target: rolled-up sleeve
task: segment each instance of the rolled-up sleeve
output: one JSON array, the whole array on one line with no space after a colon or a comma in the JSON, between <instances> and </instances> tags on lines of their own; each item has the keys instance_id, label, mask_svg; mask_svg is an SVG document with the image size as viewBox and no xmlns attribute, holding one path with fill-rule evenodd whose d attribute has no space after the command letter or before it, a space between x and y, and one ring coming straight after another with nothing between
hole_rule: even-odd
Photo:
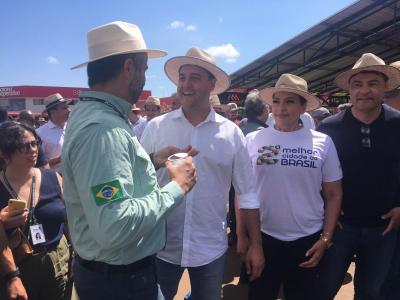
<instances>
[{"instance_id":1,"label":"rolled-up sleeve","mask_svg":"<svg viewBox=\"0 0 400 300\"><path fill-rule=\"evenodd\" d=\"M256 196L251 162L249 155L247 151L245 141L245 137L238 127L235 141L236 145L236 151L234 155L233 172L232 182L236 192L238 199L238 205L240 209L257 209L261 206L259 200Z\"/></svg>"}]
</instances>

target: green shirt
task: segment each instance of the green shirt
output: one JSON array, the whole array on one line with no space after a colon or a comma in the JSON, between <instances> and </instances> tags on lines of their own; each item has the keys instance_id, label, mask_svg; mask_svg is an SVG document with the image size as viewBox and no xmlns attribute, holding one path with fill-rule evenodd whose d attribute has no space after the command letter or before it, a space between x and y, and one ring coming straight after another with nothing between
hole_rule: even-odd
<instances>
[{"instance_id":1,"label":"green shirt","mask_svg":"<svg viewBox=\"0 0 400 300\"><path fill-rule=\"evenodd\" d=\"M67 126L62 153L63 182L64 194L71 237L77 253L83 258L118 265L128 264L139 260L160 250L165 245L165 217L168 212L183 201L183 192L174 180L161 189L158 185L155 174L155 170L148 156L134 135L128 117L131 105L127 101L107 93L87 91L81 93L81 97L91 97L108 101L111 105L90 101L79 101L72 113Z\"/></svg>"}]
</instances>

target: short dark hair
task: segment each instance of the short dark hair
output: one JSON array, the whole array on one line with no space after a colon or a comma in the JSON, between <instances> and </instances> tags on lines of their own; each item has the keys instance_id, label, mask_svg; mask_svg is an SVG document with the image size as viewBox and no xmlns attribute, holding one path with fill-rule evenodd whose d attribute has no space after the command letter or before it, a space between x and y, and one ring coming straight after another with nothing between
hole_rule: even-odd
<instances>
[{"instance_id":1,"label":"short dark hair","mask_svg":"<svg viewBox=\"0 0 400 300\"><path fill-rule=\"evenodd\" d=\"M361 71L355 74L354 74L349 78L348 83L350 83L351 79L358 74L363 73L361 74L366 74L370 73L381 76L386 83L389 79L385 74L377 71L363 70L365 71Z\"/></svg>"},{"instance_id":2,"label":"short dark hair","mask_svg":"<svg viewBox=\"0 0 400 300\"><path fill-rule=\"evenodd\" d=\"M299 97L300 101L300 103L302 106L306 106L307 105L307 101L306 98L305 98L302 96L296 93L292 92L289 92ZM274 94L273 93L272 98L274 98Z\"/></svg>"},{"instance_id":3,"label":"short dark hair","mask_svg":"<svg viewBox=\"0 0 400 300\"><path fill-rule=\"evenodd\" d=\"M22 140L22 137L25 131L29 132L34 136L36 140L40 141L40 138L32 127L26 124L13 121L9 121L0 125L0 150L4 158L9 158L16 152L18 148L18 144L20 144ZM3 158L0 158L1 163L4 163Z\"/></svg>"},{"instance_id":4,"label":"short dark hair","mask_svg":"<svg viewBox=\"0 0 400 300\"><path fill-rule=\"evenodd\" d=\"M0 108L0 122L4 122L8 120L8 113L6 109L2 108Z\"/></svg>"},{"instance_id":5,"label":"short dark hair","mask_svg":"<svg viewBox=\"0 0 400 300\"><path fill-rule=\"evenodd\" d=\"M111 56L95 61L89 63L87 66L88 84L90 88L97 84L105 83L111 80L117 76L121 70L124 64L127 59L132 59L135 67L139 67L143 61L144 57L148 57L146 53L130 53L126 54L123 54Z\"/></svg>"}]
</instances>

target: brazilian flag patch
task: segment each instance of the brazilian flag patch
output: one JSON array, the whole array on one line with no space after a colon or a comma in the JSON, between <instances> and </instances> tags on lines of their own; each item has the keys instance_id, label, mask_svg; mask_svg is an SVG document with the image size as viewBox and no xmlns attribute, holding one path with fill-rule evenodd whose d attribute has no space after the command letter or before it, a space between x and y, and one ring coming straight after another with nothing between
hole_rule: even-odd
<instances>
[{"instance_id":1,"label":"brazilian flag patch","mask_svg":"<svg viewBox=\"0 0 400 300\"><path fill-rule=\"evenodd\" d=\"M97 205L100 206L107 203L121 199L123 196L121 185L119 181L120 180L114 180L109 182L100 184L92 187L91 189Z\"/></svg>"}]
</instances>

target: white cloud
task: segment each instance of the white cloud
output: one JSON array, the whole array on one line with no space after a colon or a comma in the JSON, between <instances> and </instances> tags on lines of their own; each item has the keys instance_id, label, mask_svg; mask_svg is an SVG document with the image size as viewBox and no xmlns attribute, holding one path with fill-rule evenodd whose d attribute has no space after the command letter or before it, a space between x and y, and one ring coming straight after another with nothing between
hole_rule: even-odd
<instances>
[{"instance_id":1,"label":"white cloud","mask_svg":"<svg viewBox=\"0 0 400 300\"><path fill-rule=\"evenodd\" d=\"M219 23L223 23L223 18L220 16L218 16L218 19Z\"/></svg>"},{"instance_id":2,"label":"white cloud","mask_svg":"<svg viewBox=\"0 0 400 300\"><path fill-rule=\"evenodd\" d=\"M48 64L59 64L59 60L56 58L52 56L48 56L46 60Z\"/></svg>"},{"instance_id":3,"label":"white cloud","mask_svg":"<svg viewBox=\"0 0 400 300\"><path fill-rule=\"evenodd\" d=\"M176 20L174 21L171 23L170 22L169 28L171 29L175 29L180 28L185 26L184 22Z\"/></svg>"},{"instance_id":4,"label":"white cloud","mask_svg":"<svg viewBox=\"0 0 400 300\"><path fill-rule=\"evenodd\" d=\"M234 63L240 55L238 51L232 44L228 43L229 44L225 44L217 46L212 46L206 49L206 51L215 57L219 57L224 59L228 63Z\"/></svg>"},{"instance_id":5,"label":"white cloud","mask_svg":"<svg viewBox=\"0 0 400 300\"><path fill-rule=\"evenodd\" d=\"M196 30L196 26L192 25L189 25L185 27L184 31L195 31Z\"/></svg>"}]
</instances>

